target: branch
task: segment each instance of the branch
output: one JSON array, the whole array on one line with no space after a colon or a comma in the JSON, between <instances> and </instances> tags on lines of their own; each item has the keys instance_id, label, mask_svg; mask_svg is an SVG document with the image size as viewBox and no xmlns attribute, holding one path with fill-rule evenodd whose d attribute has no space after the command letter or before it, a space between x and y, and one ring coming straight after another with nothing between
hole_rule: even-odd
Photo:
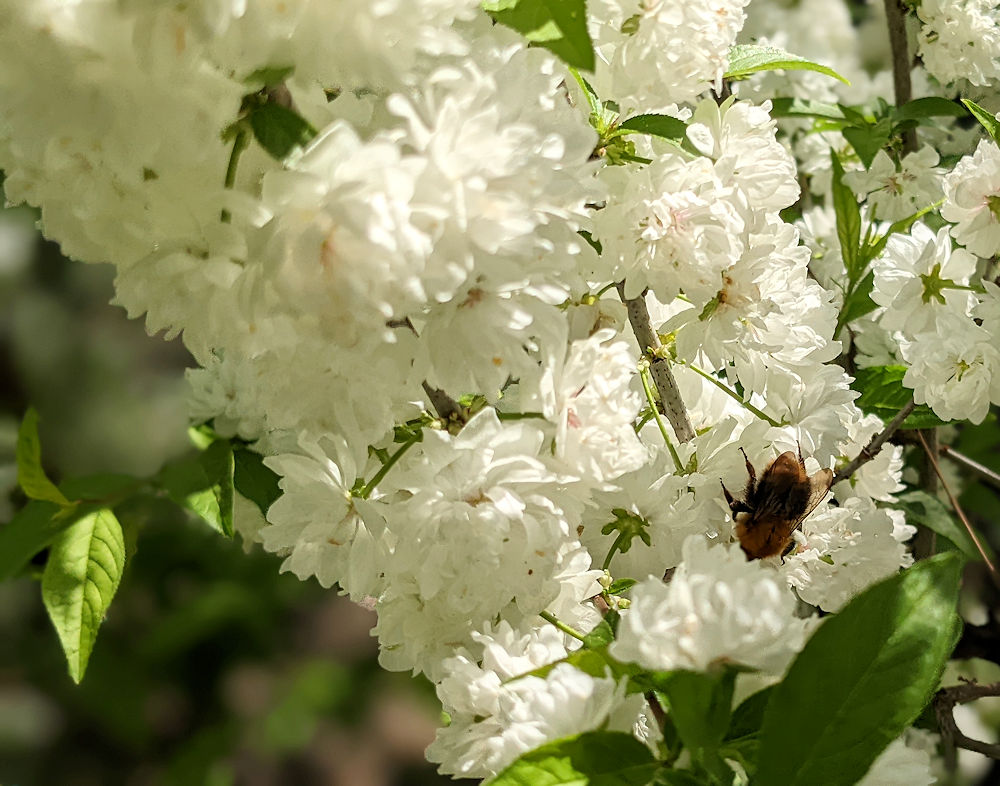
<instances>
[{"instance_id":1,"label":"branch","mask_svg":"<svg viewBox=\"0 0 1000 786\"><path fill-rule=\"evenodd\" d=\"M923 446L927 456L953 508L963 524L987 568L994 583L1000 588L1000 575L990 559L975 531L958 502L951 491L937 461L922 432L918 431L917 434Z\"/></svg>"},{"instance_id":2,"label":"branch","mask_svg":"<svg viewBox=\"0 0 1000 786\"><path fill-rule=\"evenodd\" d=\"M976 752L993 759L1000 759L1000 744L990 744L967 737L958 728L953 715L953 710L956 704L964 704L979 698L1000 696L1000 682L984 685L973 681L939 690L933 700L934 709L939 725L945 752L946 763L950 770L954 769L956 747Z\"/></svg>"},{"instance_id":3,"label":"branch","mask_svg":"<svg viewBox=\"0 0 1000 786\"><path fill-rule=\"evenodd\" d=\"M650 372L657 390L664 413L669 421L678 440L683 443L691 441L696 434L689 418L668 360L660 356L657 351L661 346L658 336L652 328L644 294L632 299L625 299L624 281L616 285L622 301L626 306L629 320L640 347L649 356Z\"/></svg>"},{"instance_id":4,"label":"branch","mask_svg":"<svg viewBox=\"0 0 1000 786\"><path fill-rule=\"evenodd\" d=\"M906 27L906 10L902 5L901 0L884 0L893 65L894 98L896 106L902 106L912 99L911 75L911 63L908 49ZM916 151L917 147L916 129L910 129L903 133L903 153Z\"/></svg>"},{"instance_id":5,"label":"branch","mask_svg":"<svg viewBox=\"0 0 1000 786\"><path fill-rule=\"evenodd\" d=\"M912 399L908 404L901 409L883 431L875 435L856 457L837 472L833 480L833 484L849 479L860 467L874 459L886 441L897 431L908 416L914 411L916 404Z\"/></svg>"},{"instance_id":6,"label":"branch","mask_svg":"<svg viewBox=\"0 0 1000 786\"><path fill-rule=\"evenodd\" d=\"M1000 490L1000 474L957 451L948 445L941 445L939 448L939 453L949 458L957 464L971 471L987 484L995 489Z\"/></svg>"}]
</instances>

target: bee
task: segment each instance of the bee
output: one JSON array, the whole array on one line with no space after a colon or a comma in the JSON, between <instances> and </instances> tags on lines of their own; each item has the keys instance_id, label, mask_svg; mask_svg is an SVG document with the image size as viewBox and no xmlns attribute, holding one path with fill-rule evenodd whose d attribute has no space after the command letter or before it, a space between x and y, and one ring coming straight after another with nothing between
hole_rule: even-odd
<instances>
[{"instance_id":1,"label":"bee","mask_svg":"<svg viewBox=\"0 0 1000 786\"><path fill-rule=\"evenodd\" d=\"M748 559L760 559L778 555L783 556L791 550L793 543L793 533L824 498L832 485L833 473L830 469L822 469L811 476L807 474L800 447L797 454L791 451L783 452L767 466L758 482L753 466L742 449L749 478L742 499L735 499L722 483L722 488L736 524L736 535Z\"/></svg>"}]
</instances>

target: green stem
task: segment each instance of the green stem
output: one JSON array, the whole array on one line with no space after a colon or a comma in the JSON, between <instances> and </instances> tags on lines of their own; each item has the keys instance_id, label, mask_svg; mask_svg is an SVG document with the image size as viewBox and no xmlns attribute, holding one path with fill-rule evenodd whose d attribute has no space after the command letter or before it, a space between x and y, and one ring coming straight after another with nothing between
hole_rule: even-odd
<instances>
[{"instance_id":1,"label":"green stem","mask_svg":"<svg viewBox=\"0 0 1000 786\"><path fill-rule=\"evenodd\" d=\"M364 485L359 495L363 499L368 499L377 486L405 453L415 444L420 441L422 434L417 433L403 444L397 451L390 456L369 482Z\"/></svg>"},{"instance_id":2,"label":"green stem","mask_svg":"<svg viewBox=\"0 0 1000 786\"><path fill-rule=\"evenodd\" d=\"M644 360L639 365L640 379L653 416L674 462L678 474L684 474L684 467L673 445L661 416L654 396L650 379L649 362Z\"/></svg>"},{"instance_id":3,"label":"green stem","mask_svg":"<svg viewBox=\"0 0 1000 786\"><path fill-rule=\"evenodd\" d=\"M544 419L545 417L543 413L537 412L504 412L496 411L497 418L501 421L511 420L509 421L528 419Z\"/></svg>"},{"instance_id":4,"label":"green stem","mask_svg":"<svg viewBox=\"0 0 1000 786\"><path fill-rule=\"evenodd\" d=\"M782 424L772 418L762 411L743 399L733 390L716 378L716 377L689 363L684 363L687 367L715 385L721 390L738 402L748 410L759 418L767 422L774 427L780 427Z\"/></svg>"},{"instance_id":5,"label":"green stem","mask_svg":"<svg viewBox=\"0 0 1000 786\"><path fill-rule=\"evenodd\" d=\"M614 555L617 553L626 538L625 532L619 530L619 533L609 550L605 558L602 566L602 570L608 571Z\"/></svg>"},{"instance_id":6,"label":"green stem","mask_svg":"<svg viewBox=\"0 0 1000 786\"><path fill-rule=\"evenodd\" d=\"M227 189L232 189L235 183L238 164L239 159L242 153L247 147L249 143L249 133L247 129L241 126L235 135L234 141L225 176L224 187ZM224 209L221 211L220 220L224 223L230 223L231 219L231 215L228 210Z\"/></svg>"},{"instance_id":7,"label":"green stem","mask_svg":"<svg viewBox=\"0 0 1000 786\"><path fill-rule=\"evenodd\" d=\"M581 633L565 623L561 621L554 615L547 611L543 610L539 614L542 618L554 626L561 631L581 642L585 640L585 636Z\"/></svg>"}]
</instances>

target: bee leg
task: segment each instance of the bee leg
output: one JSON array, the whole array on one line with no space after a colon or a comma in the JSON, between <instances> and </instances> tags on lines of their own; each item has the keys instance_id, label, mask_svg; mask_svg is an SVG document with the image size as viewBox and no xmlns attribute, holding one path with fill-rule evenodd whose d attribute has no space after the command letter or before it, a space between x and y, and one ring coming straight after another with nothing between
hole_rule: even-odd
<instances>
[{"instance_id":1,"label":"bee leg","mask_svg":"<svg viewBox=\"0 0 1000 786\"><path fill-rule=\"evenodd\" d=\"M749 478L747 483L745 497L748 498L752 497L756 489L756 473L752 463L750 462L744 449L741 446L740 449L744 456L745 464Z\"/></svg>"},{"instance_id":2,"label":"bee leg","mask_svg":"<svg viewBox=\"0 0 1000 786\"><path fill-rule=\"evenodd\" d=\"M720 479L720 484L724 493L725 498L733 514L744 512L750 513L751 510L744 501L735 499Z\"/></svg>"}]
</instances>

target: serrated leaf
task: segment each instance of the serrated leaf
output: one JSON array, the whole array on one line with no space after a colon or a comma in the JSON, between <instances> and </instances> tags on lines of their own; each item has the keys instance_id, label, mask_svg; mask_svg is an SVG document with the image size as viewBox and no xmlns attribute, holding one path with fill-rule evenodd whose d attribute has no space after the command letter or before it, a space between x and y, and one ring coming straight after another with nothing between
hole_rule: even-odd
<instances>
[{"instance_id":1,"label":"serrated leaf","mask_svg":"<svg viewBox=\"0 0 1000 786\"><path fill-rule=\"evenodd\" d=\"M913 391L902 384L906 371L906 366L876 366L855 370L855 380L851 386L862 393L855 403L864 413L878 415L883 421L888 422L912 399ZM913 412L904 420L901 429L914 429L931 428L945 424L927 405L917 405Z\"/></svg>"},{"instance_id":2,"label":"serrated leaf","mask_svg":"<svg viewBox=\"0 0 1000 786\"><path fill-rule=\"evenodd\" d=\"M981 556L968 532L955 518L941 500L925 491L912 490L899 495L893 507L905 511L908 523L921 524L947 539L968 557L974 560L981 560Z\"/></svg>"},{"instance_id":3,"label":"serrated leaf","mask_svg":"<svg viewBox=\"0 0 1000 786\"><path fill-rule=\"evenodd\" d=\"M888 145L892 132L892 124L886 117L873 124L854 125L843 128L842 133L844 137L851 145L866 169L870 168L876 154Z\"/></svg>"},{"instance_id":4,"label":"serrated leaf","mask_svg":"<svg viewBox=\"0 0 1000 786\"><path fill-rule=\"evenodd\" d=\"M948 116L953 117L962 117L967 113L960 104L954 101L937 96L927 96L910 101L903 105L893 109L892 118L897 123L913 120L919 121L927 118Z\"/></svg>"},{"instance_id":5,"label":"serrated leaf","mask_svg":"<svg viewBox=\"0 0 1000 786\"><path fill-rule=\"evenodd\" d=\"M525 754L503 771L491 782L491 786L646 786L660 765L653 757L649 749L629 734L618 732L596 731L550 743Z\"/></svg>"},{"instance_id":6,"label":"serrated leaf","mask_svg":"<svg viewBox=\"0 0 1000 786\"><path fill-rule=\"evenodd\" d=\"M684 140L687 130L687 124L683 121L668 115L652 114L644 114L631 117L619 124L619 129L656 136L672 140Z\"/></svg>"},{"instance_id":7,"label":"serrated leaf","mask_svg":"<svg viewBox=\"0 0 1000 786\"><path fill-rule=\"evenodd\" d=\"M496 21L517 31L529 41L545 48L552 52L570 66L589 71L594 71L595 59L593 45L587 26L585 0L484 0L482 6Z\"/></svg>"},{"instance_id":8,"label":"serrated leaf","mask_svg":"<svg viewBox=\"0 0 1000 786\"><path fill-rule=\"evenodd\" d=\"M41 464L41 449L38 429L39 415L33 407L29 407L19 428L16 446L16 462L19 486L29 499L52 502L62 506L67 506L71 504L47 476Z\"/></svg>"},{"instance_id":9,"label":"serrated leaf","mask_svg":"<svg viewBox=\"0 0 1000 786\"><path fill-rule=\"evenodd\" d=\"M37 553L48 547L57 536L73 522L71 517L57 515L62 509L55 503L33 500L17 512L9 522L0 526L0 582L17 575Z\"/></svg>"},{"instance_id":10,"label":"serrated leaf","mask_svg":"<svg viewBox=\"0 0 1000 786\"><path fill-rule=\"evenodd\" d=\"M1000 122L997 117L979 105L972 101L967 99L961 99L962 103L983 127L994 141L997 141L1000 130Z\"/></svg>"},{"instance_id":11,"label":"serrated leaf","mask_svg":"<svg viewBox=\"0 0 1000 786\"><path fill-rule=\"evenodd\" d=\"M232 515L233 505L233 456L230 444L225 440L219 440L200 453L167 464L157 475L155 479L173 501L193 512L219 533L231 538L233 533Z\"/></svg>"},{"instance_id":12,"label":"serrated leaf","mask_svg":"<svg viewBox=\"0 0 1000 786\"><path fill-rule=\"evenodd\" d=\"M233 484L236 491L254 503L265 517L271 504L281 496L281 490L279 486L279 476L263 463L263 456L249 449L237 448L234 452L234 463Z\"/></svg>"},{"instance_id":13,"label":"serrated leaf","mask_svg":"<svg viewBox=\"0 0 1000 786\"><path fill-rule=\"evenodd\" d=\"M99 509L79 519L57 537L52 545L42 579L42 599L62 645L71 678L78 684L83 677L101 623L118 587L125 565L125 548L122 530L114 514L108 509Z\"/></svg>"},{"instance_id":14,"label":"serrated leaf","mask_svg":"<svg viewBox=\"0 0 1000 786\"><path fill-rule=\"evenodd\" d=\"M756 783L760 786L848 786L858 781L883 749L912 723L935 692L952 646L962 559L954 552L929 558L861 593L837 614L825 619L792 664L782 682L775 686L766 710L760 740Z\"/></svg>"},{"instance_id":15,"label":"serrated leaf","mask_svg":"<svg viewBox=\"0 0 1000 786\"><path fill-rule=\"evenodd\" d=\"M732 47L729 51L729 66L723 77L729 79L741 79L759 71L778 70L809 70L824 74L849 85L849 81L831 68L790 53L775 47L752 44L740 44Z\"/></svg>"},{"instance_id":16,"label":"serrated leaf","mask_svg":"<svg viewBox=\"0 0 1000 786\"><path fill-rule=\"evenodd\" d=\"M317 135L317 130L306 120L295 111L273 102L267 102L256 106L250 111L249 122L256 140L272 157L279 161L284 159L297 148L304 147Z\"/></svg>"}]
</instances>

